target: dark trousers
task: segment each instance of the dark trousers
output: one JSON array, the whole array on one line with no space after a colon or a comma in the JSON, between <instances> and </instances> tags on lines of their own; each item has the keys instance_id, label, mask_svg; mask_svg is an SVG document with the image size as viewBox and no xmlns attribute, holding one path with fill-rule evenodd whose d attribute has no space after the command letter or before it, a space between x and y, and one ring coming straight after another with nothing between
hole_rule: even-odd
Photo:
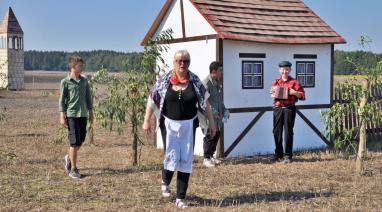
<instances>
[{"instance_id":1,"label":"dark trousers","mask_svg":"<svg viewBox=\"0 0 382 212\"><path fill-rule=\"evenodd\" d=\"M283 143L283 131L284 129L285 143L285 156L291 158L292 158L293 154L292 152L293 148L293 136L294 134L293 129L295 121L296 113L296 107L293 105L286 107L276 107L274 108L273 117L273 130L275 145L276 146L275 153L275 157L279 158L283 158L284 154Z\"/></svg>"},{"instance_id":2,"label":"dark trousers","mask_svg":"<svg viewBox=\"0 0 382 212\"><path fill-rule=\"evenodd\" d=\"M217 144L220 137L220 131L216 131L216 133L214 137L211 137L208 132L207 135L203 138L203 142L204 158L212 158L214 153L215 153Z\"/></svg>"},{"instance_id":3,"label":"dark trousers","mask_svg":"<svg viewBox=\"0 0 382 212\"><path fill-rule=\"evenodd\" d=\"M179 172L178 170L177 175L177 187L176 198L180 199L184 199L186 195L188 186L189 179L190 177L190 173ZM168 185L170 184L174 173L175 172L171 171L163 169L162 172L162 179L165 184Z\"/></svg>"}]
</instances>

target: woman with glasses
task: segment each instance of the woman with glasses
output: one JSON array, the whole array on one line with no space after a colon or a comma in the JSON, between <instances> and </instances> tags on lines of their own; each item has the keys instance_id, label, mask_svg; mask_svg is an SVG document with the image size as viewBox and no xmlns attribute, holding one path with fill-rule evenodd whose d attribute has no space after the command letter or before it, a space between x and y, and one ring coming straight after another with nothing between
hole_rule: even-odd
<instances>
[{"instance_id":1,"label":"woman with glasses","mask_svg":"<svg viewBox=\"0 0 382 212\"><path fill-rule=\"evenodd\" d=\"M184 50L180 50L175 53L173 61L173 70L159 78L153 88L149 96L143 126L143 130L147 133L151 132L150 120L153 113L154 113L160 126L164 143L165 152L164 165L162 172L162 195L165 197L171 197L170 185L174 172L177 171L177 182L176 205L180 208L184 208L188 207L184 200L186 195L190 174L192 170L193 152L195 136L195 130L199 123L204 123L207 117L209 121L209 128L211 135L215 134L216 130L210 107L208 100L209 94L198 77L188 69L190 64L190 56L188 52Z\"/></svg>"}]
</instances>

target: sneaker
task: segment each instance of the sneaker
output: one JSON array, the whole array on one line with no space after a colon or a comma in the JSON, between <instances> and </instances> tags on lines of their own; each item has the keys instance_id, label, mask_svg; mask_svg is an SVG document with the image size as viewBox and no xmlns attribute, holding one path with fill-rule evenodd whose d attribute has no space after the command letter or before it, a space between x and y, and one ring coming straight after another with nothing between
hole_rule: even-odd
<instances>
[{"instance_id":1,"label":"sneaker","mask_svg":"<svg viewBox=\"0 0 382 212\"><path fill-rule=\"evenodd\" d=\"M70 177L74 179L80 179L81 177L81 175L79 173L77 168L73 169L69 174L69 178Z\"/></svg>"},{"instance_id":2,"label":"sneaker","mask_svg":"<svg viewBox=\"0 0 382 212\"><path fill-rule=\"evenodd\" d=\"M65 170L67 174L69 174L71 170L71 164L70 159L68 154L66 154L64 158L65 162Z\"/></svg>"},{"instance_id":3,"label":"sneaker","mask_svg":"<svg viewBox=\"0 0 382 212\"><path fill-rule=\"evenodd\" d=\"M216 158L212 157L211 160L215 165L222 163L220 162L222 161Z\"/></svg>"},{"instance_id":4,"label":"sneaker","mask_svg":"<svg viewBox=\"0 0 382 212\"><path fill-rule=\"evenodd\" d=\"M212 161L212 160L208 158L204 158L203 163L204 166L209 167L214 167L215 165Z\"/></svg>"},{"instance_id":5,"label":"sneaker","mask_svg":"<svg viewBox=\"0 0 382 212\"><path fill-rule=\"evenodd\" d=\"M176 199L176 206L181 209L185 209L189 207L185 202L184 199Z\"/></svg>"},{"instance_id":6,"label":"sneaker","mask_svg":"<svg viewBox=\"0 0 382 212\"><path fill-rule=\"evenodd\" d=\"M287 156L284 160L284 164L287 164L292 162L292 159L288 157Z\"/></svg>"},{"instance_id":7,"label":"sneaker","mask_svg":"<svg viewBox=\"0 0 382 212\"><path fill-rule=\"evenodd\" d=\"M169 185L165 185L162 181L162 186L161 188L162 192L162 196L167 198L171 196L171 192L170 187Z\"/></svg>"}]
</instances>

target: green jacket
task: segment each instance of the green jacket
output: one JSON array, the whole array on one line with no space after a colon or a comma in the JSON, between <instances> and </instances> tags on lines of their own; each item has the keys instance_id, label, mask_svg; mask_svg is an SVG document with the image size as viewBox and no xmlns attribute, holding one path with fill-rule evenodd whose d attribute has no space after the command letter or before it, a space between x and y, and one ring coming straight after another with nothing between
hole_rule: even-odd
<instances>
[{"instance_id":1,"label":"green jacket","mask_svg":"<svg viewBox=\"0 0 382 212\"><path fill-rule=\"evenodd\" d=\"M70 77L69 75L61 81L60 87L59 110L61 112L65 112L66 117L88 117L88 110L92 110L93 106L91 94L90 89L88 82L86 78L80 75L78 82Z\"/></svg>"},{"instance_id":2,"label":"green jacket","mask_svg":"<svg viewBox=\"0 0 382 212\"><path fill-rule=\"evenodd\" d=\"M223 88L221 84L217 81L213 80L209 74L207 78L203 80L203 84L210 95L209 100L211 106L212 112L214 115L214 119L217 130L221 131L220 130L222 126L222 119L226 110L225 106L223 102ZM220 118L219 119L215 118L215 114L219 114Z\"/></svg>"}]
</instances>

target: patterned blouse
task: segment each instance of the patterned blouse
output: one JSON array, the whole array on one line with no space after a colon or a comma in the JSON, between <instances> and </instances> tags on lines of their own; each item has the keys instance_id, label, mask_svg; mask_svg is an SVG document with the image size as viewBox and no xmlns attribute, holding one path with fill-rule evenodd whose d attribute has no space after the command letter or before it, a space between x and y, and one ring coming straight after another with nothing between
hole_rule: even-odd
<instances>
[{"instance_id":1,"label":"patterned blouse","mask_svg":"<svg viewBox=\"0 0 382 212\"><path fill-rule=\"evenodd\" d=\"M164 99L168 88L169 88L171 76L172 76L172 72L170 72L165 74L157 80L150 93L150 98L154 103L157 109L161 112L163 108ZM194 72L189 71L189 79L193 86L197 95L198 103L198 109L202 114L206 116L206 100L208 99L209 95L198 76L193 73Z\"/></svg>"}]
</instances>

